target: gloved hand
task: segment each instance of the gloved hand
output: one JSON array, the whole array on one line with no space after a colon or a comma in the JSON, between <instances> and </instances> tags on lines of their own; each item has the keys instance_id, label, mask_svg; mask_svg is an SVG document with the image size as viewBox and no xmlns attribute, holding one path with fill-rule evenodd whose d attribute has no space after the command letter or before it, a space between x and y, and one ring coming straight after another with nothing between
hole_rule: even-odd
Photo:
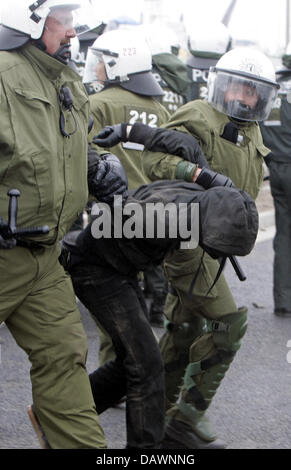
<instances>
[{"instance_id":1,"label":"gloved hand","mask_svg":"<svg viewBox=\"0 0 291 470\"><path fill-rule=\"evenodd\" d=\"M0 249L11 249L15 247L16 245L16 240L12 238L12 239L5 240L0 234Z\"/></svg>"},{"instance_id":2,"label":"gloved hand","mask_svg":"<svg viewBox=\"0 0 291 470\"><path fill-rule=\"evenodd\" d=\"M14 238L10 239L7 239L7 240L2 237L1 234L0 234L0 249L11 249L15 247L16 245L16 241ZM4 225L4 222L1 216L0 218L0 233L1 233L1 225Z\"/></svg>"},{"instance_id":3,"label":"gloved hand","mask_svg":"<svg viewBox=\"0 0 291 470\"><path fill-rule=\"evenodd\" d=\"M127 197L128 181L124 168L118 158L112 154L106 154L101 157L98 163L97 169L94 177L94 181L93 185L94 189L94 193L90 191L99 201L104 202L108 204L112 204L114 200L114 195L121 195L125 198Z\"/></svg>"},{"instance_id":4,"label":"gloved hand","mask_svg":"<svg viewBox=\"0 0 291 470\"><path fill-rule=\"evenodd\" d=\"M93 143L101 147L112 147L122 142L127 142L127 123L121 123L115 125L107 126L102 129L98 135L93 138Z\"/></svg>"},{"instance_id":5,"label":"gloved hand","mask_svg":"<svg viewBox=\"0 0 291 470\"><path fill-rule=\"evenodd\" d=\"M208 189L212 187L220 186L235 187L231 179L223 174L217 173L208 168L204 167L203 167L195 182L202 186L203 188Z\"/></svg>"}]
</instances>

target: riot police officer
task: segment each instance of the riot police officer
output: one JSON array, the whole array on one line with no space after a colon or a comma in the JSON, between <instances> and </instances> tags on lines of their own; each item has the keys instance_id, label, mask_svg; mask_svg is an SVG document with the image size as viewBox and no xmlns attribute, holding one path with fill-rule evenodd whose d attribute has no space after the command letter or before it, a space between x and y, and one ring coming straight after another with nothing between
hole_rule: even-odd
<instances>
[{"instance_id":1,"label":"riot police officer","mask_svg":"<svg viewBox=\"0 0 291 470\"><path fill-rule=\"evenodd\" d=\"M0 322L5 322L15 340L28 355L32 365L30 371L34 408L29 411L35 425L40 423L47 440L41 444L53 448L106 448L106 442L96 412L86 369L87 343L71 282L59 262L59 241L82 210L88 198L87 167L87 138L89 115L88 97L78 75L67 66L70 54L70 41L75 35L73 15L81 5L67 0L42 0L34 3L29 0L12 0L3 5L0 30L1 78L1 101L0 216L6 220L8 204L7 190L17 187L21 192L18 215L18 226L48 225L50 233L32 238L18 239L10 244L0 236ZM89 163L89 187L94 195L107 199L112 189L109 179L113 176L115 189L126 190L125 178L120 178L121 164L115 156L110 162L106 155L101 158L93 151Z\"/></svg>"},{"instance_id":2,"label":"riot police officer","mask_svg":"<svg viewBox=\"0 0 291 470\"><path fill-rule=\"evenodd\" d=\"M190 82L187 75L187 69L185 65L178 57L179 49L180 48L178 38L174 31L169 27L159 22L144 24L137 28L144 36L149 46L152 56L152 71L153 75L163 90L163 95L158 98L168 111L172 115L179 107L186 103L186 99ZM167 290L167 282L164 277L162 267L155 266L144 271L144 288L145 296L152 299L149 314L150 321L153 326L163 327L164 323L164 316L163 312Z\"/></svg>"},{"instance_id":3,"label":"riot police officer","mask_svg":"<svg viewBox=\"0 0 291 470\"><path fill-rule=\"evenodd\" d=\"M125 120L132 124L136 122L141 122L154 128L167 121L169 115L166 110L156 99L163 95L163 91L156 81L151 71L152 67L152 60L150 50L143 37L135 33L122 30L112 30L101 35L94 43L88 52L83 82L92 89L99 92L90 95L91 110L94 121L91 135L96 135L105 125L117 123ZM136 143L126 142L112 147L112 152L119 157L127 173L129 189L135 189L141 185L149 182L142 169L141 158L142 146ZM99 360L101 365L114 356L108 336L101 333ZM164 278L161 280L156 296L163 308L166 292ZM158 320L161 316L161 307L158 313Z\"/></svg>"},{"instance_id":4,"label":"riot police officer","mask_svg":"<svg viewBox=\"0 0 291 470\"><path fill-rule=\"evenodd\" d=\"M220 277L214 288L210 290L218 270L218 264L198 248L194 250L181 250L166 259L164 267L170 286L165 312L171 324L160 343L165 364L169 422L166 429L165 447L184 448L220 448L226 446L216 436L205 414L218 387L239 348L247 326L247 307L238 309L224 277ZM179 108L164 127L185 132L197 138L212 170L218 171L230 177L236 186L247 191L255 199L257 195L263 178L263 158L271 152L264 145L257 121L265 119L269 114L276 97L278 86L271 61L259 51L245 48L237 48L224 54L214 67L210 69L208 81L208 100L194 100ZM192 163L180 160L164 153L151 153L145 151L143 159L144 169L152 180L175 178L191 181L195 180L200 170ZM195 281L191 296L188 292L194 278ZM178 402L175 400L181 386Z\"/></svg>"}]
</instances>

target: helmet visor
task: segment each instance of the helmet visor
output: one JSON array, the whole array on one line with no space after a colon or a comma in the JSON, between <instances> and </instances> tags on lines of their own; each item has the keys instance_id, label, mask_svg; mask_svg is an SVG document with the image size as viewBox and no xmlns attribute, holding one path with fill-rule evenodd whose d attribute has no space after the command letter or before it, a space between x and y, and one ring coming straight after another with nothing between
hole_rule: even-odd
<instances>
[{"instance_id":1,"label":"helmet visor","mask_svg":"<svg viewBox=\"0 0 291 470\"><path fill-rule=\"evenodd\" d=\"M261 121L266 119L269 115L275 101L279 87L278 84L254 77L237 74L221 70L211 67L208 79L208 102L217 110L231 117L247 121Z\"/></svg>"},{"instance_id":2,"label":"helmet visor","mask_svg":"<svg viewBox=\"0 0 291 470\"><path fill-rule=\"evenodd\" d=\"M95 88L99 90L103 88L104 83L107 79L105 66L104 57L102 53L93 49L94 48L89 48L87 56L86 61L83 78L83 84L90 84L94 83L99 85Z\"/></svg>"}]
</instances>

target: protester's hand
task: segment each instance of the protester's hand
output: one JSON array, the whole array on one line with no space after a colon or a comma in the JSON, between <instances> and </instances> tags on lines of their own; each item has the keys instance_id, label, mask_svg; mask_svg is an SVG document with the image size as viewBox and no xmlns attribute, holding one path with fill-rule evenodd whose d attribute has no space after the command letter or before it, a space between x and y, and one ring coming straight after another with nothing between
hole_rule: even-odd
<instances>
[{"instance_id":1,"label":"protester's hand","mask_svg":"<svg viewBox=\"0 0 291 470\"><path fill-rule=\"evenodd\" d=\"M99 162L95 178L97 191L96 196L98 200L109 204L113 203L115 195L122 195L124 198L127 197L128 183L127 177L124 169L120 161L115 155L111 154L107 154L102 156Z\"/></svg>"},{"instance_id":2,"label":"protester's hand","mask_svg":"<svg viewBox=\"0 0 291 470\"><path fill-rule=\"evenodd\" d=\"M194 182L195 182L202 186L203 188L208 189L213 187L220 186L234 187L232 180L228 177L222 174L215 172L208 168L205 168L205 167L200 170L199 175L195 174L194 178Z\"/></svg>"},{"instance_id":3,"label":"protester's hand","mask_svg":"<svg viewBox=\"0 0 291 470\"><path fill-rule=\"evenodd\" d=\"M101 147L112 147L122 142L127 142L127 123L121 123L115 125L107 126L102 129L98 135L93 138L93 143Z\"/></svg>"}]
</instances>

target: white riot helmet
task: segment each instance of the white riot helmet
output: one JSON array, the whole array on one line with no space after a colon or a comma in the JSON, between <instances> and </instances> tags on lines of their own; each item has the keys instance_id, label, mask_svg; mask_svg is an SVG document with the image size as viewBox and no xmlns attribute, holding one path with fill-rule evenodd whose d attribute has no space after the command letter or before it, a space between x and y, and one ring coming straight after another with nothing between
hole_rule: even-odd
<instances>
[{"instance_id":1,"label":"white riot helmet","mask_svg":"<svg viewBox=\"0 0 291 470\"><path fill-rule=\"evenodd\" d=\"M135 32L119 30L113 30L103 34L96 40L88 51L83 80L84 84L91 84L95 82L102 83L102 86L112 83L118 84L122 87L135 93L150 96L159 96L163 95L163 91L156 81L151 71L152 65L152 58L150 50L144 38Z\"/></svg>"},{"instance_id":2,"label":"white riot helmet","mask_svg":"<svg viewBox=\"0 0 291 470\"><path fill-rule=\"evenodd\" d=\"M151 52L153 56L158 54L167 53L172 53L178 55L180 47L179 42L178 36L171 28L166 25L157 22L155 23L147 24L143 24L138 27L140 32L143 34L149 46Z\"/></svg>"},{"instance_id":3,"label":"white riot helmet","mask_svg":"<svg viewBox=\"0 0 291 470\"><path fill-rule=\"evenodd\" d=\"M237 48L228 52L217 62L216 66L210 68L208 80L208 101L215 109L229 116L240 120L251 121L261 121L267 118L271 110L279 89L279 85L276 81L275 76L275 70L271 60L260 51L250 48Z\"/></svg>"},{"instance_id":4,"label":"white riot helmet","mask_svg":"<svg viewBox=\"0 0 291 470\"><path fill-rule=\"evenodd\" d=\"M208 19L204 21L200 19L188 26L187 25L188 39L188 45L189 55L187 63L190 67L204 70L208 70L210 66L215 65L218 59L224 54L232 48L232 38L230 33L226 26L219 21L211 21Z\"/></svg>"},{"instance_id":5,"label":"white riot helmet","mask_svg":"<svg viewBox=\"0 0 291 470\"><path fill-rule=\"evenodd\" d=\"M69 0L37 0L34 2L31 0L10 0L3 3L1 14L0 37L0 50L10 50L19 48L31 39L38 40L42 36L46 20L49 15L53 15L54 9L61 8L66 8L73 10L80 8L80 3Z\"/></svg>"}]
</instances>

